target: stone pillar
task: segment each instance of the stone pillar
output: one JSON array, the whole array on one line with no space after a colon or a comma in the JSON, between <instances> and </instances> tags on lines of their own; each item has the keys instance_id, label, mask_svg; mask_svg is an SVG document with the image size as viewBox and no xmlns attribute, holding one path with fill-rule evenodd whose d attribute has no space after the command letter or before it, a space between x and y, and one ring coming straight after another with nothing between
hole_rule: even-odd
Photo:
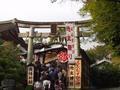
<instances>
[{"instance_id":1,"label":"stone pillar","mask_svg":"<svg viewBox=\"0 0 120 90\"><path fill-rule=\"evenodd\" d=\"M77 26L76 25L74 29L75 33L75 44L74 42L75 46L75 52L76 56L75 61L75 88L77 89L81 89L82 86L81 85L82 81L81 83L82 79L82 62L80 52L80 41L79 34L80 30L79 32L79 27Z\"/></svg>"},{"instance_id":2,"label":"stone pillar","mask_svg":"<svg viewBox=\"0 0 120 90\"><path fill-rule=\"evenodd\" d=\"M27 65L31 63L32 63L33 59L33 42L34 32L34 28L32 27L30 27L29 35L28 46L27 61Z\"/></svg>"},{"instance_id":3,"label":"stone pillar","mask_svg":"<svg viewBox=\"0 0 120 90\"><path fill-rule=\"evenodd\" d=\"M75 34L75 40L74 38L75 42L74 41L75 48L75 53L76 57L80 56L80 44L79 31L79 27L75 26L74 28Z\"/></svg>"}]
</instances>

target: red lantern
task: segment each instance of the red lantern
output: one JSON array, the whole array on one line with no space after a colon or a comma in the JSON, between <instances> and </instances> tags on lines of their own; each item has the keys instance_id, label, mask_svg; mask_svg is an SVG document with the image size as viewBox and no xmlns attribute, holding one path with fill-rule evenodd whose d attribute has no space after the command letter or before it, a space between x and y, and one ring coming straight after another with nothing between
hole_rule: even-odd
<instances>
[{"instance_id":1,"label":"red lantern","mask_svg":"<svg viewBox=\"0 0 120 90\"><path fill-rule=\"evenodd\" d=\"M68 61L68 55L66 51L62 51L60 52L59 52L57 56L58 60L62 63L64 63Z\"/></svg>"}]
</instances>

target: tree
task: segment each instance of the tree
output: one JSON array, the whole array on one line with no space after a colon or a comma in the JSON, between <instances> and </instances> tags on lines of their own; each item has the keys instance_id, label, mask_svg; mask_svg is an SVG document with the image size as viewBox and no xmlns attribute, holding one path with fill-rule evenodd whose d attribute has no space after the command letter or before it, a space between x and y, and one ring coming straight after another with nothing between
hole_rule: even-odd
<instances>
[{"instance_id":1,"label":"tree","mask_svg":"<svg viewBox=\"0 0 120 90\"><path fill-rule=\"evenodd\" d=\"M90 70L92 71L91 74L92 74L91 77L91 81L93 85L94 86L98 88L104 88L119 87L120 85L120 68L119 64L117 65L109 64L105 64L103 65L94 67ZM101 69L98 67L103 67Z\"/></svg>"},{"instance_id":2,"label":"tree","mask_svg":"<svg viewBox=\"0 0 120 90\"><path fill-rule=\"evenodd\" d=\"M21 64L19 60L18 62L18 57L19 51L18 50L12 42L3 42L2 44L1 42L0 49L0 81L2 81L4 79L11 78L16 80L16 82L20 82L19 83L23 81L25 78L25 69L24 65Z\"/></svg>"},{"instance_id":3,"label":"tree","mask_svg":"<svg viewBox=\"0 0 120 90\"><path fill-rule=\"evenodd\" d=\"M105 43L106 46L110 47L110 49L111 49L116 53L120 55L120 1L118 0L119 1L115 0L117 1L111 0L89 0L82 9L82 12L87 13L89 12L92 18L92 21L91 26L94 32L95 34L96 32L96 36L99 41Z\"/></svg>"},{"instance_id":4,"label":"tree","mask_svg":"<svg viewBox=\"0 0 120 90\"><path fill-rule=\"evenodd\" d=\"M96 62L96 60L102 60L103 58L107 58L107 56L110 52L107 50L106 46L98 46L94 48L86 51L88 56L89 56L89 57L91 61L90 62L91 64Z\"/></svg>"}]
</instances>

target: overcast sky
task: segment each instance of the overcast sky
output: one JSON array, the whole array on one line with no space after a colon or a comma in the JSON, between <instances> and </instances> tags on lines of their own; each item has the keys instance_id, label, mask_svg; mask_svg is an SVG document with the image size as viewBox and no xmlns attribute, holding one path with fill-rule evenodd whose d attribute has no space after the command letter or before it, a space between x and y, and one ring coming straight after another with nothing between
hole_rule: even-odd
<instances>
[{"instance_id":1,"label":"overcast sky","mask_svg":"<svg viewBox=\"0 0 120 90\"><path fill-rule=\"evenodd\" d=\"M82 20L86 18L80 17L81 16L77 13L79 10L83 5L83 4L79 2L81 1L77 2L72 1L72 2L69 0L64 0L61 4L61 0L56 1L58 2L52 3L49 1L51 0L0 0L0 21L7 20L15 18L23 20L34 21L66 21L70 20L68 21Z\"/></svg>"}]
</instances>

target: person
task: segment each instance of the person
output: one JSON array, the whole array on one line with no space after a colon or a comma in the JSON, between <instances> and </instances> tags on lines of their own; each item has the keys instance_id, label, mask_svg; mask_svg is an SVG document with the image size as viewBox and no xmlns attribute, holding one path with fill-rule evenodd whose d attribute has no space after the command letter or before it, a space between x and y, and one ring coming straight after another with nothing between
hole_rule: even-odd
<instances>
[{"instance_id":1,"label":"person","mask_svg":"<svg viewBox=\"0 0 120 90\"><path fill-rule=\"evenodd\" d=\"M62 90L62 84L61 79L60 81L59 79L55 81L55 90Z\"/></svg>"},{"instance_id":2,"label":"person","mask_svg":"<svg viewBox=\"0 0 120 90\"><path fill-rule=\"evenodd\" d=\"M66 90L67 90L67 73L65 69L62 69L62 76L63 88Z\"/></svg>"},{"instance_id":3,"label":"person","mask_svg":"<svg viewBox=\"0 0 120 90\"><path fill-rule=\"evenodd\" d=\"M62 71L59 71L58 74L58 79L61 80L62 78Z\"/></svg>"},{"instance_id":4,"label":"person","mask_svg":"<svg viewBox=\"0 0 120 90\"><path fill-rule=\"evenodd\" d=\"M47 76L46 79L43 80L43 86L44 90L50 90L50 87L51 83L49 79L48 78Z\"/></svg>"},{"instance_id":5,"label":"person","mask_svg":"<svg viewBox=\"0 0 120 90\"><path fill-rule=\"evenodd\" d=\"M43 90L43 86L41 82L37 81L36 81L34 85L34 90Z\"/></svg>"}]
</instances>

